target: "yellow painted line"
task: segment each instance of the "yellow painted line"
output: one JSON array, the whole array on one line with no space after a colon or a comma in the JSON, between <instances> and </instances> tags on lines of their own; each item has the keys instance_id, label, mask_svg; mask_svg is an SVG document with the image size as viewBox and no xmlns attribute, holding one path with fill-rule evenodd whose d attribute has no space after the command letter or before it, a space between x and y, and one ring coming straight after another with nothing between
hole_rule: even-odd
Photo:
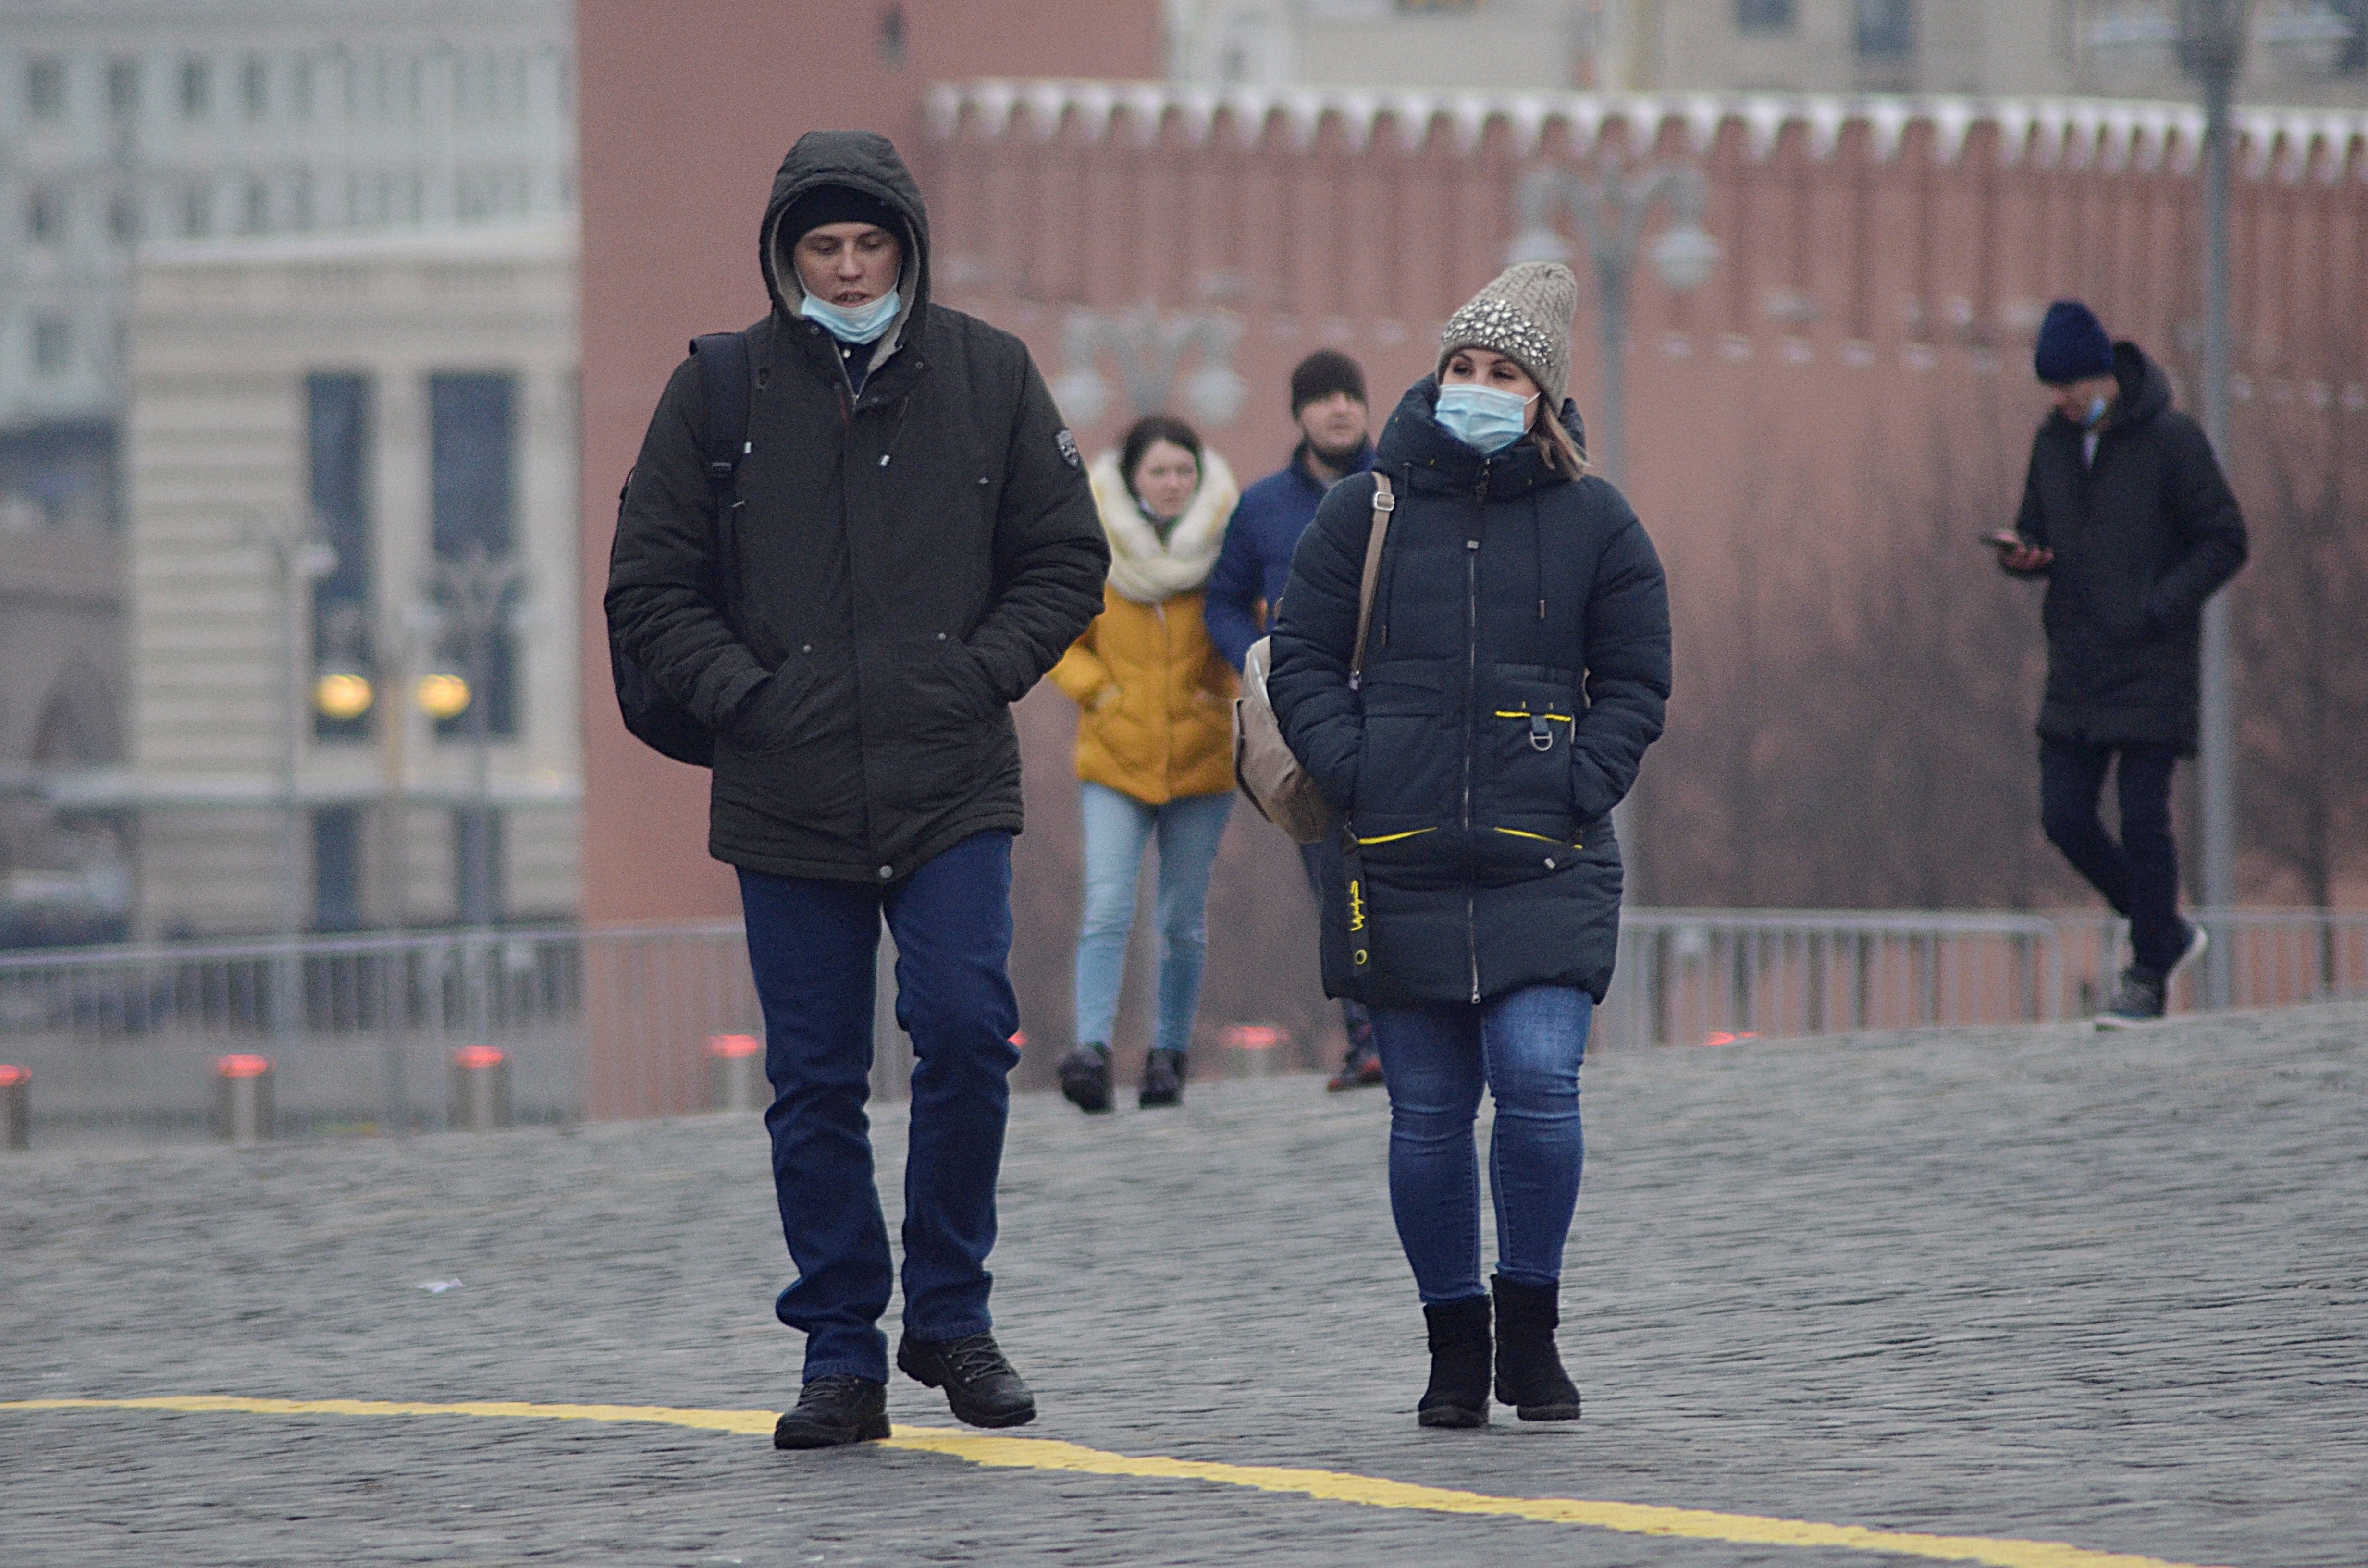
<instances>
[{"instance_id":1,"label":"yellow painted line","mask_svg":"<svg viewBox=\"0 0 2368 1568\"><path fill-rule=\"evenodd\" d=\"M2161 1559L2095 1551L2060 1542L1922 1534L1696 1509L1572 1499L1511 1497L1416 1484L1336 1471L1121 1455L1054 1439L983 1435L957 1430L898 1426L882 1447L939 1453L985 1466L1209 1483L1368 1506L1517 1518L1628 1533L1767 1546L1839 1549L2016 1568L2192 1568ZM198 1395L104 1400L64 1399L0 1402L0 1411L137 1410L277 1415L420 1416L446 1415L526 1420L553 1419L657 1424L753 1435L770 1434L776 1412L629 1405L486 1402L442 1403L342 1400L305 1401Z\"/></svg>"}]
</instances>

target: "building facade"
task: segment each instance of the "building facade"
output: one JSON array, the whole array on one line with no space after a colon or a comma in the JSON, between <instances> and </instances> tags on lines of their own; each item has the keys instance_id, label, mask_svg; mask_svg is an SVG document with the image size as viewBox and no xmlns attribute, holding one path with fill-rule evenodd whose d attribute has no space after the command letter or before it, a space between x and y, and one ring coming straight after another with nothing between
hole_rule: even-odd
<instances>
[{"instance_id":1,"label":"building facade","mask_svg":"<svg viewBox=\"0 0 2368 1568\"><path fill-rule=\"evenodd\" d=\"M1215 85L1815 93L1896 92L1977 95L2176 97L2187 95L2161 28L2176 6L2155 0L1169 0L1166 13L1170 78ZM2368 6L2360 0L2262 0L2253 6L2252 44L2241 95L2265 103L2368 105Z\"/></svg>"},{"instance_id":2,"label":"building facade","mask_svg":"<svg viewBox=\"0 0 2368 1568\"><path fill-rule=\"evenodd\" d=\"M129 765L62 794L67 808L138 813L138 928L150 935L333 929L572 915L578 905L580 732L576 652L576 243L573 223L548 222L418 233L196 242L151 249L138 269L130 327L129 519L131 713Z\"/></svg>"}]
</instances>

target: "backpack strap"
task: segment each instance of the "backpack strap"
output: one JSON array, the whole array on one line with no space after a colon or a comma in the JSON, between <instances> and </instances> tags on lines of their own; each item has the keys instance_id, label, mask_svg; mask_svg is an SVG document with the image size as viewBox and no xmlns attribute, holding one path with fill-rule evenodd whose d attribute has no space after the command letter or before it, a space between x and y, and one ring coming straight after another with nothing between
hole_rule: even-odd
<instances>
[{"instance_id":1,"label":"backpack strap","mask_svg":"<svg viewBox=\"0 0 2368 1568\"><path fill-rule=\"evenodd\" d=\"M739 460L747 452L752 398L750 354L745 336L737 332L703 335L691 340L689 348L699 364L708 415L702 439L702 452L707 478L717 497L719 513L733 484Z\"/></svg>"}]
</instances>

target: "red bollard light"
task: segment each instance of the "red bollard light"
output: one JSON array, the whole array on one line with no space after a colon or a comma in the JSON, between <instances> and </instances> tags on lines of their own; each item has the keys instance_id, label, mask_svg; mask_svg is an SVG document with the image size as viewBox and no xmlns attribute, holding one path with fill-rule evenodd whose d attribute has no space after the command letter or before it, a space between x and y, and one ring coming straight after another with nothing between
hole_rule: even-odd
<instances>
[{"instance_id":1,"label":"red bollard light","mask_svg":"<svg viewBox=\"0 0 2368 1568\"><path fill-rule=\"evenodd\" d=\"M1280 1072L1291 1038L1288 1030L1273 1024L1235 1024L1226 1030L1224 1039L1235 1076L1263 1077Z\"/></svg>"},{"instance_id":2,"label":"red bollard light","mask_svg":"<svg viewBox=\"0 0 2368 1568\"><path fill-rule=\"evenodd\" d=\"M274 1067L269 1058L258 1054L234 1053L219 1057L215 1063L215 1119L218 1137L235 1144L248 1144L269 1140L274 1136Z\"/></svg>"},{"instance_id":3,"label":"red bollard light","mask_svg":"<svg viewBox=\"0 0 2368 1568\"><path fill-rule=\"evenodd\" d=\"M712 1108L730 1112L760 1111L769 1100L765 1092L763 1041L748 1034L716 1034L709 1037L704 1050L709 1062L709 1102Z\"/></svg>"},{"instance_id":4,"label":"red bollard light","mask_svg":"<svg viewBox=\"0 0 2368 1568\"><path fill-rule=\"evenodd\" d=\"M0 1064L0 1147L11 1151L24 1151L29 1147L29 1071L20 1066Z\"/></svg>"},{"instance_id":5,"label":"red bollard light","mask_svg":"<svg viewBox=\"0 0 2368 1568\"><path fill-rule=\"evenodd\" d=\"M511 1125L510 1070L507 1052L490 1046L468 1046L455 1051L452 1062L450 1123L455 1129L488 1131Z\"/></svg>"}]
</instances>

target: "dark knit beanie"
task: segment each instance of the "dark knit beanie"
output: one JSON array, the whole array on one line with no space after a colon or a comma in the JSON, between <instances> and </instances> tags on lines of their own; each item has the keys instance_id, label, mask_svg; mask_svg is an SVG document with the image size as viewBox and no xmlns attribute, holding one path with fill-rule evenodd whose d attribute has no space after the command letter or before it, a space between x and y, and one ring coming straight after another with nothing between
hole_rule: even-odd
<instances>
[{"instance_id":1,"label":"dark knit beanie","mask_svg":"<svg viewBox=\"0 0 2368 1568\"><path fill-rule=\"evenodd\" d=\"M1293 369L1291 378L1291 411L1294 419L1305 404L1344 391L1360 403L1368 403L1365 380L1359 363L1344 354L1331 349L1320 349L1307 356Z\"/></svg>"},{"instance_id":2,"label":"dark knit beanie","mask_svg":"<svg viewBox=\"0 0 2368 1568\"><path fill-rule=\"evenodd\" d=\"M2053 302L2045 312L2034 347L2034 369L2039 381L2051 385L2063 385L2089 378L2113 374L2115 369L2112 342L2093 311L2079 301L2067 300Z\"/></svg>"},{"instance_id":3,"label":"dark knit beanie","mask_svg":"<svg viewBox=\"0 0 2368 1568\"><path fill-rule=\"evenodd\" d=\"M797 198L783 212L777 233L780 244L790 247L811 230L834 223L860 222L877 226L904 241L905 232L903 219L887 201L852 187L826 184L814 187Z\"/></svg>"}]
</instances>

